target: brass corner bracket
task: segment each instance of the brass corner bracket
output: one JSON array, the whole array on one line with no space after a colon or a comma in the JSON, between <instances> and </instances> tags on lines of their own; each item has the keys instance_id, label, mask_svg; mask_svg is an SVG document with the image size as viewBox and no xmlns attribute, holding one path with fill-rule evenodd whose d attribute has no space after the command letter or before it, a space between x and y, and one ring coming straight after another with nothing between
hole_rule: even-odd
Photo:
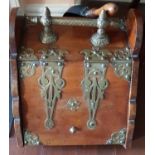
<instances>
[{"instance_id":1,"label":"brass corner bracket","mask_svg":"<svg viewBox=\"0 0 155 155\"><path fill-rule=\"evenodd\" d=\"M34 62L38 60L34 53L34 50L30 48L21 47L20 52L19 50L19 55L18 59L19 63L20 68L19 66L20 77L22 78L29 77L33 75L34 75L35 71L36 63Z\"/></svg>"},{"instance_id":2,"label":"brass corner bracket","mask_svg":"<svg viewBox=\"0 0 155 155\"><path fill-rule=\"evenodd\" d=\"M125 144L126 136L126 129L124 128L120 130L120 131L112 133L111 138L106 141L106 144L118 144L122 145Z\"/></svg>"},{"instance_id":3,"label":"brass corner bracket","mask_svg":"<svg viewBox=\"0 0 155 155\"><path fill-rule=\"evenodd\" d=\"M131 79L132 63L131 53L129 48L122 48L124 49L119 49L115 50L115 51L111 59L111 62L112 66L114 69L115 74L119 77L123 77L125 80L130 81Z\"/></svg>"},{"instance_id":4,"label":"brass corner bracket","mask_svg":"<svg viewBox=\"0 0 155 155\"><path fill-rule=\"evenodd\" d=\"M24 133L24 144L29 145L39 145L40 144L39 137L37 135L30 132L26 130Z\"/></svg>"}]
</instances>

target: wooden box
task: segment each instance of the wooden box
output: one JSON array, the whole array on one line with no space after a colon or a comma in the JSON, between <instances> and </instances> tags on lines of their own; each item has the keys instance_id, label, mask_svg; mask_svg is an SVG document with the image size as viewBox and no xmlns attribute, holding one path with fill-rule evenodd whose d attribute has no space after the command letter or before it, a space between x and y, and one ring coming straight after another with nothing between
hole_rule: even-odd
<instances>
[{"instance_id":1,"label":"wooden box","mask_svg":"<svg viewBox=\"0 0 155 155\"><path fill-rule=\"evenodd\" d=\"M77 18L55 18L55 20L60 22L52 25L52 31L57 33L58 38L55 43L45 44L41 43L40 38L40 32L43 30L41 24L28 23L28 18L21 16L17 16L17 8L11 12L10 23L10 54L11 76L11 84L12 102L14 121L14 127L18 143L21 147L24 144L37 145L41 144L46 145L112 145L123 145L125 148L131 144L134 128L136 112L136 103L139 61L139 55L142 39L142 20L138 12L133 9L129 10L127 18L124 22L125 28L115 27L111 26L107 27L106 31L110 39L110 43L105 48L93 53L92 45L90 41L91 36L97 31L97 28L88 24L89 26L81 24L91 20L92 25L97 19ZM74 24L61 24L61 20L66 22L66 20L73 21ZM79 25L75 24L77 19Z\"/></svg>"}]
</instances>

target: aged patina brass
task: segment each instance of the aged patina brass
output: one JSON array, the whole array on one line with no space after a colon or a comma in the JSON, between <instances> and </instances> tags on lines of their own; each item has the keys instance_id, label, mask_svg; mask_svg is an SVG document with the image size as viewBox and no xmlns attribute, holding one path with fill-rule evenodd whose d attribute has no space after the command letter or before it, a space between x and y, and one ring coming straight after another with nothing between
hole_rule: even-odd
<instances>
[{"instance_id":1,"label":"aged patina brass","mask_svg":"<svg viewBox=\"0 0 155 155\"><path fill-rule=\"evenodd\" d=\"M44 99L46 111L46 115L45 126L46 128L50 129L54 127L54 118L53 118L55 106L57 101L61 96L61 91L65 84L65 82L62 78L62 72L64 65L64 56L65 52L62 50L52 48L54 49L44 49L39 51L42 52L42 57L41 55L40 61L42 72L42 73L39 79L38 80L41 90L41 95Z\"/></svg>"},{"instance_id":2,"label":"aged patina brass","mask_svg":"<svg viewBox=\"0 0 155 155\"><path fill-rule=\"evenodd\" d=\"M34 75L36 66L36 61L38 60L36 56L35 57L33 49L29 48L27 48L21 47L19 57L18 56L19 64L20 67L19 68L19 73L21 78L29 77Z\"/></svg>"},{"instance_id":3,"label":"aged patina brass","mask_svg":"<svg viewBox=\"0 0 155 155\"><path fill-rule=\"evenodd\" d=\"M43 30L40 35L41 42L45 44L48 44L53 42L56 41L57 37L55 33L53 32L52 31L50 27L50 26L52 23L52 18L50 13L50 9L49 11L48 7L45 7L42 17L40 18L40 22L43 26Z\"/></svg>"},{"instance_id":4,"label":"aged patina brass","mask_svg":"<svg viewBox=\"0 0 155 155\"><path fill-rule=\"evenodd\" d=\"M89 18L73 17L52 17L52 25L56 25L73 26L80 26L93 27L97 27L97 21L98 20ZM109 24L109 26L110 26L121 29L121 30L126 31L126 27L125 23L123 19L115 18L108 17L107 20ZM27 25L34 24L40 23L39 22L39 21L41 17L33 16L26 16L26 19Z\"/></svg>"},{"instance_id":5,"label":"aged patina brass","mask_svg":"<svg viewBox=\"0 0 155 155\"><path fill-rule=\"evenodd\" d=\"M26 130L24 133L24 144L29 145L39 145L40 144L39 137L37 135Z\"/></svg>"},{"instance_id":6,"label":"aged patina brass","mask_svg":"<svg viewBox=\"0 0 155 155\"><path fill-rule=\"evenodd\" d=\"M106 144L118 144L122 145L125 144L126 136L126 129L124 128L120 130L120 131L112 133L111 138L106 141Z\"/></svg>"},{"instance_id":7,"label":"aged patina brass","mask_svg":"<svg viewBox=\"0 0 155 155\"><path fill-rule=\"evenodd\" d=\"M125 47L127 48L120 49L116 49L111 59L111 63L113 68L114 68L114 71L118 77L123 77L125 80L130 81L131 79L132 63L131 53L129 48Z\"/></svg>"},{"instance_id":8,"label":"aged patina brass","mask_svg":"<svg viewBox=\"0 0 155 155\"><path fill-rule=\"evenodd\" d=\"M69 99L67 103L67 108L71 110L72 111L77 111L79 108L80 104L76 99L72 97L72 98Z\"/></svg>"},{"instance_id":9,"label":"aged patina brass","mask_svg":"<svg viewBox=\"0 0 155 155\"><path fill-rule=\"evenodd\" d=\"M91 42L94 48L99 48L103 47L102 48L108 44L109 44L110 40L109 42L109 38L105 31L105 28L109 25L109 21L107 20L107 16L106 11L102 10L100 14L98 19L97 20L97 25L98 29L96 33L92 35L91 40Z\"/></svg>"},{"instance_id":10,"label":"aged patina brass","mask_svg":"<svg viewBox=\"0 0 155 155\"><path fill-rule=\"evenodd\" d=\"M84 97L86 101L88 106L89 116L87 123L88 130L89 129L95 129L96 127L96 118L95 120L97 110L99 106L100 101L104 98L104 92L108 85L109 84L107 78L106 80L106 75L107 67L109 62L108 62L107 58L109 54L108 51L104 50L97 51L86 49L82 51L82 52L84 56L84 78L82 81L82 86L84 94Z\"/></svg>"}]
</instances>

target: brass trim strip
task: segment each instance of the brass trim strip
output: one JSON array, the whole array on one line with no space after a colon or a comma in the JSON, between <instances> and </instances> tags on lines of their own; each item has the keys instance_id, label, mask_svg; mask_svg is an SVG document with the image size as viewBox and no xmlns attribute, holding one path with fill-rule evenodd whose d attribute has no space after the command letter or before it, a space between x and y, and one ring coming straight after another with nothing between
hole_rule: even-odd
<instances>
[{"instance_id":1,"label":"brass trim strip","mask_svg":"<svg viewBox=\"0 0 155 155\"><path fill-rule=\"evenodd\" d=\"M97 27L97 19L88 18L74 17L52 17L52 25L57 25L74 26L80 26L93 27ZM120 28L122 30L126 30L126 26L124 20L125 19L109 18L108 19L109 25L115 27ZM26 16L26 20L27 24L35 24L39 23L39 21L41 17L33 16Z\"/></svg>"}]
</instances>

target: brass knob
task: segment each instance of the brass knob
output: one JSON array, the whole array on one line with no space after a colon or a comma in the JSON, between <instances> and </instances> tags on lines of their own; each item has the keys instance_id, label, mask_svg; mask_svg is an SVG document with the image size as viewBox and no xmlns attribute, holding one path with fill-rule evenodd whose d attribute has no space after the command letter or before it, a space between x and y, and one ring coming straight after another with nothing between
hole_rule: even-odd
<instances>
[{"instance_id":1,"label":"brass knob","mask_svg":"<svg viewBox=\"0 0 155 155\"><path fill-rule=\"evenodd\" d=\"M69 132L72 134L76 133L77 132L77 128L73 126L69 128Z\"/></svg>"}]
</instances>

